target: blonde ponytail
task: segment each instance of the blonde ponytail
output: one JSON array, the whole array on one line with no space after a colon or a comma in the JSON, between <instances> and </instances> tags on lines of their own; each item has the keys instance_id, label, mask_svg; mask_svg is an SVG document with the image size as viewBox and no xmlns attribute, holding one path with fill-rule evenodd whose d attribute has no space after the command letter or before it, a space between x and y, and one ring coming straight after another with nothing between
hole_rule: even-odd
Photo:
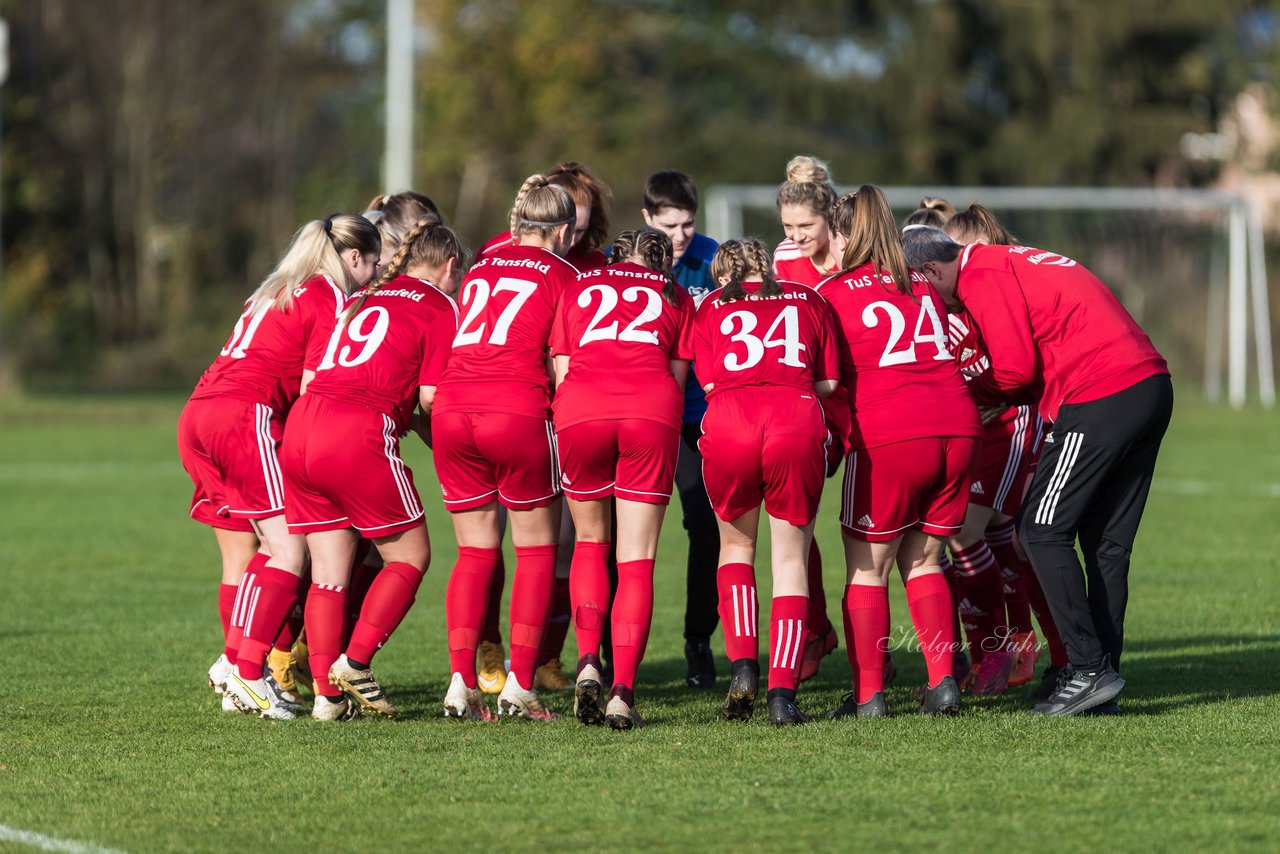
<instances>
[{"instance_id":1,"label":"blonde ponytail","mask_svg":"<svg viewBox=\"0 0 1280 854\"><path fill-rule=\"evenodd\" d=\"M355 282L339 254L354 247L363 255L380 255L381 241L377 227L362 217L350 215L332 215L326 219L309 222L295 234L288 248L276 267L262 282L251 297L255 309L270 301L276 309L286 310L290 308L294 291L307 280L319 274L325 274L348 294L360 284Z\"/></svg>"}]
</instances>

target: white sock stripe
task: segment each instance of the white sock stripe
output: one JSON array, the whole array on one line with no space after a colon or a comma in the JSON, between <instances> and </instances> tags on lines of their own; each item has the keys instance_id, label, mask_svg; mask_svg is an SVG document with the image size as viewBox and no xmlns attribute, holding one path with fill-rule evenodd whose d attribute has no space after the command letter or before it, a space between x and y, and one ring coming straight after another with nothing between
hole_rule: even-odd
<instances>
[{"instance_id":1,"label":"white sock stripe","mask_svg":"<svg viewBox=\"0 0 1280 854\"><path fill-rule=\"evenodd\" d=\"M249 636L261 590L260 586L254 588L243 627L243 632L245 636Z\"/></svg>"},{"instance_id":2,"label":"white sock stripe","mask_svg":"<svg viewBox=\"0 0 1280 854\"><path fill-rule=\"evenodd\" d=\"M1036 524L1047 525L1052 524L1060 495L1068 480L1083 441L1083 433L1069 432L1064 435L1061 446L1062 450L1048 487L1039 504L1035 520Z\"/></svg>"},{"instance_id":3,"label":"white sock stripe","mask_svg":"<svg viewBox=\"0 0 1280 854\"><path fill-rule=\"evenodd\" d=\"M239 621L240 615L240 610L245 587L243 576L241 581L237 586L236 592L231 613L230 626L241 627L242 623Z\"/></svg>"},{"instance_id":4,"label":"white sock stripe","mask_svg":"<svg viewBox=\"0 0 1280 854\"><path fill-rule=\"evenodd\" d=\"M1014 424L1014 430L1010 442L1010 447L1004 471L993 502L997 508L1002 507L1014 483L1019 469L1030 419L1028 406L1020 406Z\"/></svg>"},{"instance_id":5,"label":"white sock stripe","mask_svg":"<svg viewBox=\"0 0 1280 854\"><path fill-rule=\"evenodd\" d=\"M791 654L788 666L793 669L798 666L800 656L803 650L806 633L804 620L799 619L795 621L797 626L796 635Z\"/></svg>"},{"instance_id":6,"label":"white sock stripe","mask_svg":"<svg viewBox=\"0 0 1280 854\"><path fill-rule=\"evenodd\" d=\"M735 637L742 637L742 618L740 610L740 602L738 594L739 587L736 585L731 585L730 591L733 604L734 622L734 627Z\"/></svg>"},{"instance_id":7,"label":"white sock stripe","mask_svg":"<svg viewBox=\"0 0 1280 854\"><path fill-rule=\"evenodd\" d=\"M771 667L783 667L782 661L784 657L783 653L784 643L784 631L791 621L776 620L773 631L774 639L774 645L770 661ZM789 635L786 641L787 647L789 650Z\"/></svg>"},{"instance_id":8,"label":"white sock stripe","mask_svg":"<svg viewBox=\"0 0 1280 854\"><path fill-rule=\"evenodd\" d=\"M751 637L758 637L758 604L756 594L756 589L754 585L749 587L744 588L750 613L750 618L748 627Z\"/></svg>"}]
</instances>

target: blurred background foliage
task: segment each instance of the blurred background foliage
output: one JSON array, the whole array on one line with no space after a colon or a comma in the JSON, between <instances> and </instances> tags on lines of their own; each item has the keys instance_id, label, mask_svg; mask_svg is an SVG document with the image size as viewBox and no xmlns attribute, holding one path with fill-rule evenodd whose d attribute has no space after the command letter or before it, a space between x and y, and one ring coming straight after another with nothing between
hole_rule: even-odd
<instances>
[{"instance_id":1,"label":"blurred background foliage","mask_svg":"<svg viewBox=\"0 0 1280 854\"><path fill-rule=\"evenodd\" d=\"M790 155L809 152L829 159L840 184L1211 186L1231 156L1189 159L1181 138L1220 130L1240 92L1275 80L1280 28L1270 4L1229 0L895 0L744 2L709 0L419 0L417 7L415 188L431 195L473 248L503 227L506 210L522 178L566 158L586 162L613 188L613 230L638 223L642 182L652 170L678 167L705 188L717 183L775 183ZM383 0L0 0L0 12L10 23L10 73L2 94L3 289L0 293L0 367L27 388L188 389L223 341L240 305L304 220L361 209L382 187L385 10ZM1274 172L1273 153L1250 168Z\"/></svg>"}]
</instances>

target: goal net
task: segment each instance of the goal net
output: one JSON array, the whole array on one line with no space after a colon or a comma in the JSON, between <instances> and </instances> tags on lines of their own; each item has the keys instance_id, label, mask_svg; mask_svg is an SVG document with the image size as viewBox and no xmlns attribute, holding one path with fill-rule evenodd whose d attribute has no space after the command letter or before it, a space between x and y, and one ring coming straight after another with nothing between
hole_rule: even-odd
<instances>
[{"instance_id":1,"label":"goal net","mask_svg":"<svg viewBox=\"0 0 1280 854\"><path fill-rule=\"evenodd\" d=\"M1096 188L882 187L899 218L911 212L925 195L945 198L959 210L976 201L989 208L1020 241L1076 258L1109 285L1165 355L1180 385L1201 385L1208 399L1243 407L1253 388L1262 406L1272 407L1275 398L1269 300L1260 220L1255 209L1241 196L1211 191ZM718 240L747 235L758 237L772 246L783 237L777 216L775 186L712 186L706 201L707 233Z\"/></svg>"}]
</instances>

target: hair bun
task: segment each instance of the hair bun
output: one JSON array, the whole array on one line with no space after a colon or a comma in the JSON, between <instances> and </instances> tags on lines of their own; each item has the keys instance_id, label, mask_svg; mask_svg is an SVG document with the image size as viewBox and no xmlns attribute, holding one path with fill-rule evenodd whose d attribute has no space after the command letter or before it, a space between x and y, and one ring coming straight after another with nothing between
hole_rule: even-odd
<instances>
[{"instance_id":1,"label":"hair bun","mask_svg":"<svg viewBox=\"0 0 1280 854\"><path fill-rule=\"evenodd\" d=\"M800 183L823 184L830 182L831 178L829 167L824 161L805 155L799 155L791 159L786 166L786 180L791 183Z\"/></svg>"}]
</instances>

